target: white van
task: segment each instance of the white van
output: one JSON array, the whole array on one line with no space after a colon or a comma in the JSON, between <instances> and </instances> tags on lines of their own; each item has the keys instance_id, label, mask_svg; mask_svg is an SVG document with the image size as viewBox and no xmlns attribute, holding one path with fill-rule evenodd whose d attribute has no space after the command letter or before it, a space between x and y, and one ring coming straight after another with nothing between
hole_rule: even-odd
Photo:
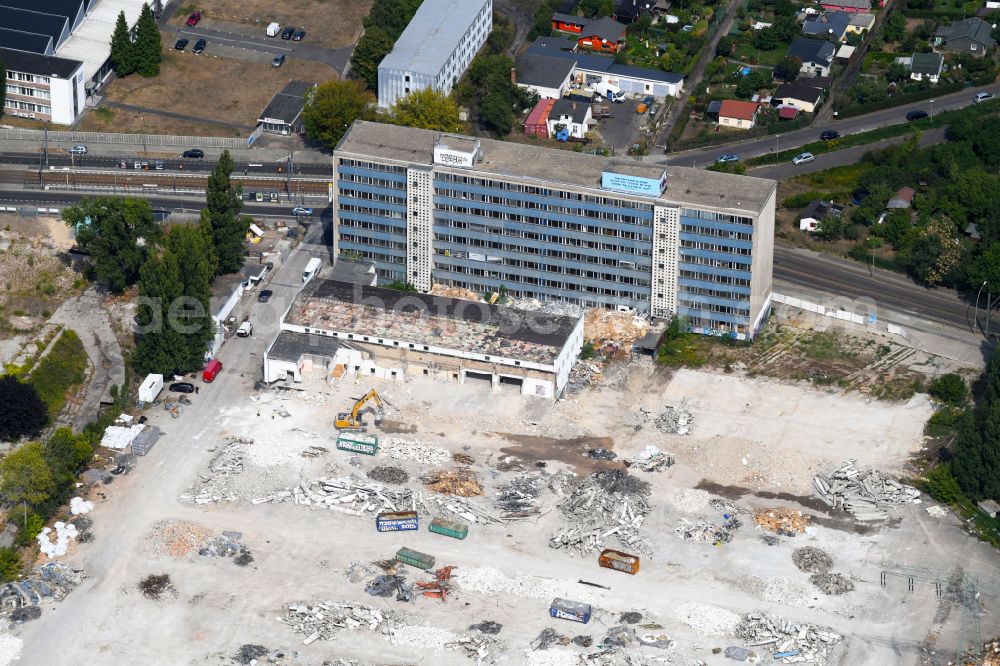
<instances>
[{"instance_id":1,"label":"white van","mask_svg":"<svg viewBox=\"0 0 1000 666\"><path fill-rule=\"evenodd\" d=\"M244 321L239 327L236 332L237 337L250 337L252 333L253 327L252 323L249 321Z\"/></svg>"},{"instance_id":2,"label":"white van","mask_svg":"<svg viewBox=\"0 0 1000 666\"><path fill-rule=\"evenodd\" d=\"M302 279L303 285L310 281L319 271L322 263L320 258L313 258L309 260L303 274Z\"/></svg>"},{"instance_id":3,"label":"white van","mask_svg":"<svg viewBox=\"0 0 1000 666\"><path fill-rule=\"evenodd\" d=\"M281 29L281 25L276 22L272 22L267 26L266 31L266 35L269 37L276 37L280 33Z\"/></svg>"}]
</instances>

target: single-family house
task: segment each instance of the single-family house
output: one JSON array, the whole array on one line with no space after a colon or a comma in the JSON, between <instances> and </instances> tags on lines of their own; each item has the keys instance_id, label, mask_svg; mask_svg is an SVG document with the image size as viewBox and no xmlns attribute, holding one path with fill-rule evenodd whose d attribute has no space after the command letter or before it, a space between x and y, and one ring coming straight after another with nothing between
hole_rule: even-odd
<instances>
[{"instance_id":1,"label":"single-family house","mask_svg":"<svg viewBox=\"0 0 1000 666\"><path fill-rule=\"evenodd\" d=\"M857 47L846 44L843 44L839 46L835 55L835 60L843 64L847 64L854 54Z\"/></svg>"},{"instance_id":2,"label":"single-family house","mask_svg":"<svg viewBox=\"0 0 1000 666\"><path fill-rule=\"evenodd\" d=\"M915 53L911 56L909 66L910 74L910 78L917 81L927 80L934 84L938 83L943 67L943 54L931 52L933 53Z\"/></svg>"},{"instance_id":3,"label":"single-family house","mask_svg":"<svg viewBox=\"0 0 1000 666\"><path fill-rule=\"evenodd\" d=\"M792 42L786 54L790 57L797 57L801 62L800 73L809 76L829 76L836 48L831 42L824 40L798 38Z\"/></svg>"},{"instance_id":4,"label":"single-family house","mask_svg":"<svg viewBox=\"0 0 1000 666\"><path fill-rule=\"evenodd\" d=\"M752 102L728 99L723 101L719 111L719 125L722 126L743 129L749 129L754 127L756 116L759 108L759 104Z\"/></svg>"},{"instance_id":5,"label":"single-family house","mask_svg":"<svg viewBox=\"0 0 1000 666\"><path fill-rule=\"evenodd\" d=\"M862 13L869 12L871 8L870 0L821 0L820 4L822 8L828 11L843 11L855 13Z\"/></svg>"},{"instance_id":6,"label":"single-family house","mask_svg":"<svg viewBox=\"0 0 1000 666\"><path fill-rule=\"evenodd\" d=\"M643 15L651 15L653 10L650 4L649 0L615 0L614 5L613 17L620 22L625 24L629 24L635 21Z\"/></svg>"},{"instance_id":7,"label":"single-family house","mask_svg":"<svg viewBox=\"0 0 1000 666\"><path fill-rule=\"evenodd\" d=\"M872 30L876 17L874 14L864 13L850 13L851 19L847 29L847 34L863 34Z\"/></svg>"},{"instance_id":8,"label":"single-family house","mask_svg":"<svg viewBox=\"0 0 1000 666\"><path fill-rule=\"evenodd\" d=\"M555 12L551 18L553 30L578 34L582 32L583 28L591 19L563 13Z\"/></svg>"},{"instance_id":9,"label":"single-family house","mask_svg":"<svg viewBox=\"0 0 1000 666\"><path fill-rule=\"evenodd\" d=\"M903 186L889 200L886 206L887 209L906 209L911 207L915 192L913 188Z\"/></svg>"},{"instance_id":10,"label":"single-family house","mask_svg":"<svg viewBox=\"0 0 1000 666\"><path fill-rule=\"evenodd\" d=\"M831 201L823 201L817 200L811 202L799 217L799 222L800 230L812 232L818 228L823 220L829 216L834 217L840 217L845 206L835 204Z\"/></svg>"},{"instance_id":11,"label":"single-family house","mask_svg":"<svg viewBox=\"0 0 1000 666\"><path fill-rule=\"evenodd\" d=\"M565 91L569 89L569 84L575 68L575 64L573 60L538 54L525 53L518 57L512 76L512 80L516 85L536 93L542 98L561 99Z\"/></svg>"},{"instance_id":12,"label":"single-family house","mask_svg":"<svg viewBox=\"0 0 1000 666\"><path fill-rule=\"evenodd\" d=\"M805 112L814 113L822 98L823 90L809 84L809 78L804 80L781 84L777 87L772 95L771 104L782 106L791 106Z\"/></svg>"},{"instance_id":13,"label":"single-family house","mask_svg":"<svg viewBox=\"0 0 1000 666\"><path fill-rule=\"evenodd\" d=\"M578 43L580 47L603 53L616 53L625 41L626 27L611 17L604 17L588 23L582 29Z\"/></svg>"},{"instance_id":14,"label":"single-family house","mask_svg":"<svg viewBox=\"0 0 1000 666\"><path fill-rule=\"evenodd\" d=\"M979 18L972 17L938 28L935 34L934 46L952 52L967 53L977 57L983 57L996 47L996 41L991 35L991 25Z\"/></svg>"},{"instance_id":15,"label":"single-family house","mask_svg":"<svg viewBox=\"0 0 1000 666\"><path fill-rule=\"evenodd\" d=\"M838 11L832 11L804 21L802 27L802 33L806 36L838 42L844 41L853 16L850 12Z\"/></svg>"},{"instance_id":16,"label":"single-family house","mask_svg":"<svg viewBox=\"0 0 1000 666\"><path fill-rule=\"evenodd\" d=\"M592 121L592 108L590 104L567 99L562 99L555 102L550 111L547 120L549 136L554 138L562 125L568 130L569 136L577 138L584 138Z\"/></svg>"}]
</instances>

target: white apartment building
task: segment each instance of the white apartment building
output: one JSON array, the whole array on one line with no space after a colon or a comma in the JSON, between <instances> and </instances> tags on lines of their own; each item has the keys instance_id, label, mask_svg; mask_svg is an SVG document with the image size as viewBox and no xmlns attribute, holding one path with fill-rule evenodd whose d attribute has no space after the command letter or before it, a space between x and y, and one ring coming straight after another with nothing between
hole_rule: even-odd
<instances>
[{"instance_id":1,"label":"white apartment building","mask_svg":"<svg viewBox=\"0 0 1000 666\"><path fill-rule=\"evenodd\" d=\"M392 49L378 67L378 105L383 108L391 107L401 98L415 91L430 88L448 94L464 72L491 32L493 4L492 0L425 0Z\"/></svg>"},{"instance_id":2,"label":"white apartment building","mask_svg":"<svg viewBox=\"0 0 1000 666\"><path fill-rule=\"evenodd\" d=\"M12 116L63 124L72 124L84 107L85 96L83 64L78 61L9 49L0 48L0 58L5 64L7 70L4 112Z\"/></svg>"}]
</instances>

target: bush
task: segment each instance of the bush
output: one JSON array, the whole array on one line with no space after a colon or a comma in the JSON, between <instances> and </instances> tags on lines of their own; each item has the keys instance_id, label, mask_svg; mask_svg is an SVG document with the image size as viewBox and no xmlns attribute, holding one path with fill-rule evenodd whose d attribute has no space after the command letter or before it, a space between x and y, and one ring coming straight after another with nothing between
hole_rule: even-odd
<instances>
[{"instance_id":1,"label":"bush","mask_svg":"<svg viewBox=\"0 0 1000 666\"><path fill-rule=\"evenodd\" d=\"M29 513L25 522L23 514L19 515L16 507L11 510L10 518L13 518L18 528L18 532L15 542L22 547L29 545L40 532L45 525L45 521L43 517L37 513L33 512Z\"/></svg>"},{"instance_id":2,"label":"bush","mask_svg":"<svg viewBox=\"0 0 1000 666\"><path fill-rule=\"evenodd\" d=\"M593 343L589 341L583 343L581 351L579 358L582 360L586 360L594 357L596 353L595 348Z\"/></svg>"},{"instance_id":3,"label":"bush","mask_svg":"<svg viewBox=\"0 0 1000 666\"><path fill-rule=\"evenodd\" d=\"M954 433L958 426L963 411L954 407L945 406L933 414L929 419L925 427L925 434L932 437L943 437Z\"/></svg>"},{"instance_id":4,"label":"bush","mask_svg":"<svg viewBox=\"0 0 1000 666\"><path fill-rule=\"evenodd\" d=\"M20 574L22 569L22 562L19 554L16 549L8 547L0 548L0 582L6 583L16 580Z\"/></svg>"},{"instance_id":5,"label":"bush","mask_svg":"<svg viewBox=\"0 0 1000 666\"><path fill-rule=\"evenodd\" d=\"M951 505L959 502L963 499L963 495L957 481L951 473L950 468L947 464L940 464L928 471L925 489L936 501Z\"/></svg>"},{"instance_id":6,"label":"bush","mask_svg":"<svg viewBox=\"0 0 1000 666\"><path fill-rule=\"evenodd\" d=\"M929 394L945 403L952 405L960 405L964 404L968 397L968 389L965 382L961 376L956 373L950 373L940 376L932 381L929 388Z\"/></svg>"},{"instance_id":7,"label":"bush","mask_svg":"<svg viewBox=\"0 0 1000 666\"><path fill-rule=\"evenodd\" d=\"M59 339L55 342L50 351L38 364L28 377L27 383L34 387L47 409L49 417L54 419L62 411L69 389L83 382L87 361L87 355L82 343L76 334L70 330L64 330Z\"/></svg>"}]
</instances>

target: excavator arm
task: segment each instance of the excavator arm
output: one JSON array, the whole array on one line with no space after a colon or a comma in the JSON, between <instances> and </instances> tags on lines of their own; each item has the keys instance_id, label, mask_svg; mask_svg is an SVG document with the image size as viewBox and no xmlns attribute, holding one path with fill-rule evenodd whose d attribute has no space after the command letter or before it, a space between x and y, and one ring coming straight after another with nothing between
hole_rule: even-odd
<instances>
[{"instance_id":1,"label":"excavator arm","mask_svg":"<svg viewBox=\"0 0 1000 666\"><path fill-rule=\"evenodd\" d=\"M377 408L375 415L375 420L376 424L381 421L381 417L384 410L384 402L376 391L372 389L367 394L356 400L350 413L342 413L338 414L335 425L338 429L345 430L359 430L365 428L365 424L361 417L361 413L365 406L369 401L373 401Z\"/></svg>"}]
</instances>

